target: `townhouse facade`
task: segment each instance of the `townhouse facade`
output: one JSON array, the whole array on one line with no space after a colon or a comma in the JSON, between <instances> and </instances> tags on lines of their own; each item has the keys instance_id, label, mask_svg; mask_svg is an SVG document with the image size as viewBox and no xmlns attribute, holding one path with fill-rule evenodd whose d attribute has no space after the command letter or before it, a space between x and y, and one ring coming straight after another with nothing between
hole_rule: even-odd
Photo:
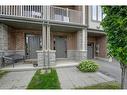
<instances>
[{"instance_id":1,"label":"townhouse facade","mask_svg":"<svg viewBox=\"0 0 127 95\"><path fill-rule=\"evenodd\" d=\"M102 27L100 26L100 22L103 18L103 14L100 6L58 6L28 5L1 5L0 8L0 56L12 54L19 54L24 55L26 59L37 59L38 64L39 66L43 65L43 63L53 65L55 64L56 59L61 59L80 60L96 58L105 58L107 57L106 50L106 35L103 31Z\"/></svg>"}]
</instances>

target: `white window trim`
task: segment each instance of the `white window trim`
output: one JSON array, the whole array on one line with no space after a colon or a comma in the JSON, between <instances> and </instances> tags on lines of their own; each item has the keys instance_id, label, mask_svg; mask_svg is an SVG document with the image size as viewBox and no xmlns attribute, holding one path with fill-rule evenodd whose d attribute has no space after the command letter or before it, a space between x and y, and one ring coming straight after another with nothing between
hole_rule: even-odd
<instances>
[{"instance_id":1,"label":"white window trim","mask_svg":"<svg viewBox=\"0 0 127 95\"><path fill-rule=\"evenodd\" d=\"M98 11L98 7L100 6L96 6L96 19L97 20L93 19L93 6L91 6L91 20L97 22L101 22L103 18L103 12L100 13L102 13L101 17L102 15L101 20L97 19L99 18Z\"/></svg>"}]
</instances>

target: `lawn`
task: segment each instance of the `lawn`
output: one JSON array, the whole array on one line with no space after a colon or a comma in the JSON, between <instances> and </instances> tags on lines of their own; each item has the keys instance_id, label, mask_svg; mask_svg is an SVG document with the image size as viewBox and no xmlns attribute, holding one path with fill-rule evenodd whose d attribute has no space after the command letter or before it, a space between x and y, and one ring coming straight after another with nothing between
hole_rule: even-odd
<instances>
[{"instance_id":1,"label":"lawn","mask_svg":"<svg viewBox=\"0 0 127 95\"><path fill-rule=\"evenodd\" d=\"M0 70L0 78L3 78L1 77L7 73L9 72Z\"/></svg>"},{"instance_id":2,"label":"lawn","mask_svg":"<svg viewBox=\"0 0 127 95\"><path fill-rule=\"evenodd\" d=\"M84 87L78 88L75 89L120 89L120 84L117 82L108 82L104 83L101 83L96 85Z\"/></svg>"},{"instance_id":3,"label":"lawn","mask_svg":"<svg viewBox=\"0 0 127 95\"><path fill-rule=\"evenodd\" d=\"M27 89L60 89L60 84L58 78L57 73L55 69L51 69L51 72L50 73L46 73L42 74L41 71L42 70L37 70L31 81L28 86Z\"/></svg>"}]
</instances>

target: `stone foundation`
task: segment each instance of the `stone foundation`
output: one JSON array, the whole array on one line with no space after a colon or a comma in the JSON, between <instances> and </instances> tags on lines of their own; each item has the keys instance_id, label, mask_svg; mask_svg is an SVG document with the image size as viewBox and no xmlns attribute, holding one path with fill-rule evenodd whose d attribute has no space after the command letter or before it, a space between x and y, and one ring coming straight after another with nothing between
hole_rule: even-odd
<instances>
[{"instance_id":1,"label":"stone foundation","mask_svg":"<svg viewBox=\"0 0 127 95\"><path fill-rule=\"evenodd\" d=\"M54 66L56 61L56 57L55 52L57 51L53 50L50 50L49 53L46 49L46 51L41 50L43 51L37 51L37 56L38 66L42 66L46 65L46 67L49 63L50 61L50 66ZM48 57L49 55L49 59L48 61ZM44 56L45 56L45 57L44 58ZM45 63L45 64L44 65L44 63Z\"/></svg>"},{"instance_id":2,"label":"stone foundation","mask_svg":"<svg viewBox=\"0 0 127 95\"><path fill-rule=\"evenodd\" d=\"M87 59L87 51L85 50L77 50L76 52L75 59L80 61L83 60Z\"/></svg>"},{"instance_id":3,"label":"stone foundation","mask_svg":"<svg viewBox=\"0 0 127 95\"><path fill-rule=\"evenodd\" d=\"M73 60L75 59L76 51L77 50L67 50L67 58Z\"/></svg>"},{"instance_id":4,"label":"stone foundation","mask_svg":"<svg viewBox=\"0 0 127 95\"><path fill-rule=\"evenodd\" d=\"M79 50L67 50L67 58L72 60L76 60L80 61L86 59L87 57L87 51Z\"/></svg>"}]
</instances>

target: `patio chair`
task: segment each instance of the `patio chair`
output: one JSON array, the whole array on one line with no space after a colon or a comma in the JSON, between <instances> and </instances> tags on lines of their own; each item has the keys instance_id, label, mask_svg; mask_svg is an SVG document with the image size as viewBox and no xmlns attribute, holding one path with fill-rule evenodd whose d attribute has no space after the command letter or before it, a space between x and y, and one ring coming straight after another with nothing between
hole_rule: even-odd
<instances>
[{"instance_id":1,"label":"patio chair","mask_svg":"<svg viewBox=\"0 0 127 95\"><path fill-rule=\"evenodd\" d=\"M2 65L4 66L10 64L12 64L14 68L14 65L14 64L21 60L23 60L24 62L25 58L23 55L15 54L10 54L12 55L3 56L3 58L2 62L3 60Z\"/></svg>"}]
</instances>

